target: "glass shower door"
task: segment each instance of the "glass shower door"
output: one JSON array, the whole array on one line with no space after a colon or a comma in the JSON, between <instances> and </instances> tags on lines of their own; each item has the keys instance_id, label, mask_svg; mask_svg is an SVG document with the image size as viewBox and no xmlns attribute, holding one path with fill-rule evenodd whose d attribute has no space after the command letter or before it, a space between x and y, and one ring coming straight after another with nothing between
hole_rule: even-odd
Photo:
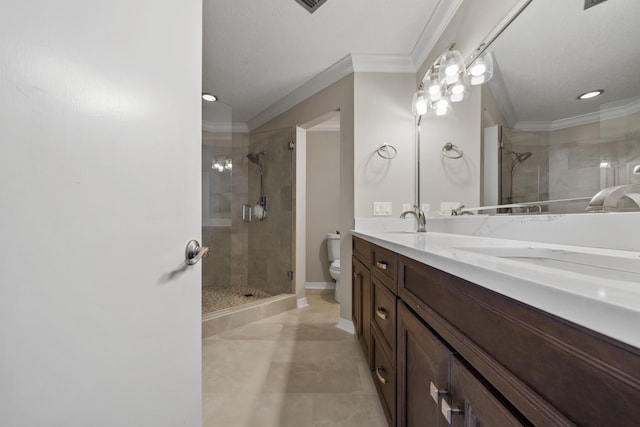
<instances>
[{"instance_id":1,"label":"glass shower door","mask_svg":"<svg viewBox=\"0 0 640 427\"><path fill-rule=\"evenodd\" d=\"M248 169L248 198L247 203L255 214L261 198L264 202L265 217L260 219L258 215L253 215L248 225L248 279L251 286L272 295L293 292L292 285L294 226L294 167L293 142L294 134L291 127L272 131L250 134L247 157ZM258 156L260 163L253 161Z\"/></svg>"}]
</instances>

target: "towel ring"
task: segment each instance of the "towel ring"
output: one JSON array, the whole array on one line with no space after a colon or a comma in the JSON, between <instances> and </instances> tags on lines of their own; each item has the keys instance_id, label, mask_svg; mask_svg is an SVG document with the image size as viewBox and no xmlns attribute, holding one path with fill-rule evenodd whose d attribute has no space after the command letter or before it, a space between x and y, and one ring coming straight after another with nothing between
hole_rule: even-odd
<instances>
[{"instance_id":1,"label":"towel ring","mask_svg":"<svg viewBox=\"0 0 640 427\"><path fill-rule=\"evenodd\" d=\"M463 151L458 147L450 142L447 142L442 148L442 152L445 157L452 159L458 159L462 157L463 155ZM455 153L451 153L452 150Z\"/></svg>"},{"instance_id":2,"label":"towel ring","mask_svg":"<svg viewBox=\"0 0 640 427\"><path fill-rule=\"evenodd\" d=\"M393 146L386 143L381 144L376 151L379 156L385 159L392 159L396 157L397 155L397 149Z\"/></svg>"}]
</instances>

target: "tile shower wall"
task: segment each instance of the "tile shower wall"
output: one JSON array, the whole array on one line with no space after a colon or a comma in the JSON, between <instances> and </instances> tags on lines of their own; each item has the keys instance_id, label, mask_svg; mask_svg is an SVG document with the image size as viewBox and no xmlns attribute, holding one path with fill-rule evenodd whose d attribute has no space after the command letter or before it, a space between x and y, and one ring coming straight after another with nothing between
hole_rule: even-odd
<instances>
[{"instance_id":1,"label":"tile shower wall","mask_svg":"<svg viewBox=\"0 0 640 427\"><path fill-rule=\"evenodd\" d=\"M513 199L518 202L541 200L553 200L593 196L601 189L615 185L640 182L640 176L632 173L634 167L640 163L640 112L623 118L615 119L548 132L535 132L539 140L539 144L530 144L517 141L508 148L513 151L521 152L531 151L534 155L519 166L513 181ZM551 206L544 209L554 213L584 212L589 201L571 203ZM503 179L503 196L508 196L508 179ZM508 177L509 173L508 169L503 175ZM503 168L509 168L505 161ZM536 198L538 192L540 197Z\"/></svg>"},{"instance_id":2,"label":"tile shower wall","mask_svg":"<svg viewBox=\"0 0 640 427\"><path fill-rule=\"evenodd\" d=\"M216 287L246 285L248 281L248 225L242 221L241 213L242 205L247 200L248 178L247 172L248 164L246 157L248 136L244 134L215 133L204 131L202 160L203 164L203 224L202 235L203 245L211 248L211 255L203 264L203 286ZM233 166L231 171L218 172L210 167L215 159L226 159L231 157Z\"/></svg>"}]
</instances>

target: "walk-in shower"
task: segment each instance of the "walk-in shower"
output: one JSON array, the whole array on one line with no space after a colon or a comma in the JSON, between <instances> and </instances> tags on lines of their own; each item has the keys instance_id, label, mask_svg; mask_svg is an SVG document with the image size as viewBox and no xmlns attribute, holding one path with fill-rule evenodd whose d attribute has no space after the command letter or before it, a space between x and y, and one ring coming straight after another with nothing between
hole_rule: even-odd
<instances>
[{"instance_id":1,"label":"walk-in shower","mask_svg":"<svg viewBox=\"0 0 640 427\"><path fill-rule=\"evenodd\" d=\"M544 185L541 181L540 169L546 157L543 152L544 146L540 136L534 133L516 130L505 127L500 127L498 133L498 167L499 171L498 184L498 204L508 204L544 200L547 196ZM506 211L511 213L511 208Z\"/></svg>"},{"instance_id":2,"label":"walk-in shower","mask_svg":"<svg viewBox=\"0 0 640 427\"><path fill-rule=\"evenodd\" d=\"M279 295L292 293L292 284L289 273L292 269L293 213L293 152L288 149L292 131L288 128L274 131L246 134L235 134L225 131L204 131L202 151L202 239L203 245L211 248L211 254L202 265L202 312L205 319L211 313L229 309ZM264 211L261 221L259 212L254 212L251 219L243 217L243 207L256 202ZM233 165L232 169L211 168L216 159L228 159ZM268 193L269 217L265 217Z\"/></svg>"},{"instance_id":3,"label":"walk-in shower","mask_svg":"<svg viewBox=\"0 0 640 427\"><path fill-rule=\"evenodd\" d=\"M260 175L260 194L259 199L257 203L252 209L253 217L261 221L265 219L267 214L267 199L264 192L264 169L262 159L264 152L257 153L251 153L247 154L247 159L258 166Z\"/></svg>"}]
</instances>

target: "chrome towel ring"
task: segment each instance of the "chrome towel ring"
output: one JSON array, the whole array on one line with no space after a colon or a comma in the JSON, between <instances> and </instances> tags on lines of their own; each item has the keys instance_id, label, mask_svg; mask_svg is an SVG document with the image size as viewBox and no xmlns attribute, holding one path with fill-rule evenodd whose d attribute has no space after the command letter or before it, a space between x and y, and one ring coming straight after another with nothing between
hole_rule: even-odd
<instances>
[{"instance_id":1,"label":"chrome towel ring","mask_svg":"<svg viewBox=\"0 0 640 427\"><path fill-rule=\"evenodd\" d=\"M458 147L450 142L447 142L442 148L442 152L445 157L452 159L458 159L462 157L463 155L463 151Z\"/></svg>"},{"instance_id":2,"label":"chrome towel ring","mask_svg":"<svg viewBox=\"0 0 640 427\"><path fill-rule=\"evenodd\" d=\"M397 155L397 149L393 146L387 143L383 143L383 144L379 146L376 152L379 156L385 159L392 159L396 157Z\"/></svg>"}]
</instances>

